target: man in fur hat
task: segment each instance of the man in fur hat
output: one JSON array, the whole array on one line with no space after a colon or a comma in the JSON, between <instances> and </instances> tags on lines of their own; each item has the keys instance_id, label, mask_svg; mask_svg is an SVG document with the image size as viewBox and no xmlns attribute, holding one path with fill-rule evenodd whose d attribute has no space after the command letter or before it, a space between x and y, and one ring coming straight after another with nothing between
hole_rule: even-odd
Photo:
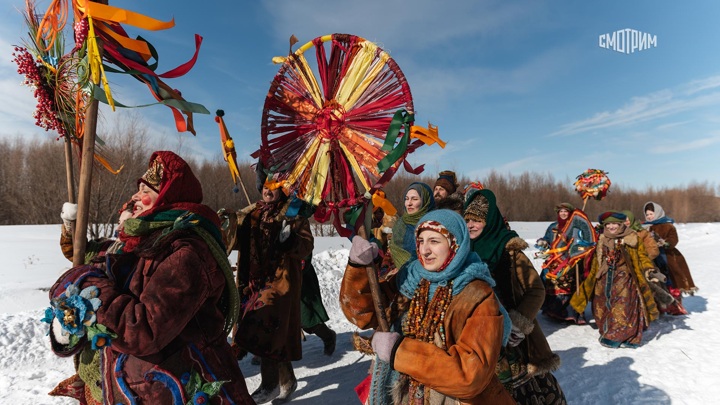
<instances>
[{"instance_id":1,"label":"man in fur hat","mask_svg":"<svg viewBox=\"0 0 720 405\"><path fill-rule=\"evenodd\" d=\"M459 187L456 176L455 172L447 170L440 172L438 177L435 183L433 191L433 196L436 202L441 200L456 192Z\"/></svg>"}]
</instances>

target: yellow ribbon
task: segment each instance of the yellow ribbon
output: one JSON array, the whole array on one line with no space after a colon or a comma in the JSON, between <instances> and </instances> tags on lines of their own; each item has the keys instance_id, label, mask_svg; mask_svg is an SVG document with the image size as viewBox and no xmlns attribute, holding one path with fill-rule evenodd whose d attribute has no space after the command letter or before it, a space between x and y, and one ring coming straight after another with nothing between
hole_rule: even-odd
<instances>
[{"instance_id":1,"label":"yellow ribbon","mask_svg":"<svg viewBox=\"0 0 720 405\"><path fill-rule=\"evenodd\" d=\"M438 132L438 127L428 123L428 128L412 125L410 132L410 138L419 139L427 145L431 145L437 143L441 148L445 148L447 142L440 140Z\"/></svg>"}]
</instances>

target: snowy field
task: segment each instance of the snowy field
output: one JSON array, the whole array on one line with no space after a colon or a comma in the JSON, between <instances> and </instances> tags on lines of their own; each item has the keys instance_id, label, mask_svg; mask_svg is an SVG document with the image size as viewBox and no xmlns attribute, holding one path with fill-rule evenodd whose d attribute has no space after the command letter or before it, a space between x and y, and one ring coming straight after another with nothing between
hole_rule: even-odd
<instances>
[{"instance_id":1,"label":"snowy field","mask_svg":"<svg viewBox=\"0 0 720 405\"><path fill-rule=\"evenodd\" d=\"M720 223L677 225L680 239L679 249L687 259L699 293L683 301L690 315L679 317L664 315L644 333L642 347L635 349L611 349L602 347L597 341L598 333L593 322L586 326L558 325L540 317L541 325L553 350L560 355L563 364L556 374L570 404L720 404L720 377L714 371L720 362L720 288L711 281L720 280L718 262L711 259L720 247ZM70 263L63 257L58 244L60 225L0 227L0 250L3 259L0 268L0 404L70 404L74 401L47 396L48 392L60 381L73 373L72 359L55 357L50 350L46 324L39 322L48 303L47 290ZM332 357L322 356L322 341L312 334L304 343L303 360L293 363L299 386L291 403L306 404L358 404L353 389L366 375L371 360L353 351L350 340L354 327L344 319L337 302L338 292L350 244L345 238L316 238L313 260L320 282L326 307L331 317L329 326L338 332L337 350ZM547 223L519 223L510 224L531 245L544 233ZM251 392L260 384L259 367L251 365L247 357L240 364ZM535 251L531 248L525 251L531 258ZM535 260L536 269L541 261Z\"/></svg>"}]
</instances>

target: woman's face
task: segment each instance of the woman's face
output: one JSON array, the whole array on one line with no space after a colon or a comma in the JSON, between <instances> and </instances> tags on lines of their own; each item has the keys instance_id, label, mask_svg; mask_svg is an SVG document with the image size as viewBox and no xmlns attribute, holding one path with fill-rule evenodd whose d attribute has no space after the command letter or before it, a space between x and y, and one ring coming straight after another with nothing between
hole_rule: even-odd
<instances>
[{"instance_id":1,"label":"woman's face","mask_svg":"<svg viewBox=\"0 0 720 405\"><path fill-rule=\"evenodd\" d=\"M264 186L262 190L262 198L265 203L271 203L277 201L280 197L281 189L279 188L272 190Z\"/></svg>"},{"instance_id":2,"label":"woman's face","mask_svg":"<svg viewBox=\"0 0 720 405\"><path fill-rule=\"evenodd\" d=\"M620 223L611 222L604 225L604 228L613 234L616 234L620 228L622 224Z\"/></svg>"},{"instance_id":3,"label":"woman's face","mask_svg":"<svg viewBox=\"0 0 720 405\"><path fill-rule=\"evenodd\" d=\"M648 210L645 213L645 217L647 221L652 221L655 219L655 215L654 211Z\"/></svg>"},{"instance_id":4,"label":"woman's face","mask_svg":"<svg viewBox=\"0 0 720 405\"><path fill-rule=\"evenodd\" d=\"M422 204L422 200L417 190L412 189L407 192L405 198L405 202L404 202L407 214L414 214L420 210Z\"/></svg>"},{"instance_id":5,"label":"woman's face","mask_svg":"<svg viewBox=\"0 0 720 405\"><path fill-rule=\"evenodd\" d=\"M141 182L138 187L139 189L137 193L131 197L134 202L133 213L132 217L135 218L154 207L158 197L158 194L144 183Z\"/></svg>"},{"instance_id":6,"label":"woman's face","mask_svg":"<svg viewBox=\"0 0 720 405\"><path fill-rule=\"evenodd\" d=\"M418 256L424 268L429 271L434 272L440 271L442 266L450 254L451 250L447 238L440 233L430 230L424 230L418 235L417 242Z\"/></svg>"},{"instance_id":7,"label":"woman's face","mask_svg":"<svg viewBox=\"0 0 720 405\"><path fill-rule=\"evenodd\" d=\"M471 219L467 219L466 221L469 232L469 234L472 240L477 239L481 234L486 224L484 221L476 221Z\"/></svg>"},{"instance_id":8,"label":"woman's face","mask_svg":"<svg viewBox=\"0 0 720 405\"><path fill-rule=\"evenodd\" d=\"M560 219L565 220L568 218L569 214L569 210L563 208L558 211L558 215Z\"/></svg>"}]
</instances>

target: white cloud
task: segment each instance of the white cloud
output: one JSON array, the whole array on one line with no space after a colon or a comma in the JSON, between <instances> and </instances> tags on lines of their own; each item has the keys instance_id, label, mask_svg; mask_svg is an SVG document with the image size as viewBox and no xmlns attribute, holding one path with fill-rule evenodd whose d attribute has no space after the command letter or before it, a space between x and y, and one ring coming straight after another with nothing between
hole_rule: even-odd
<instances>
[{"instance_id":1,"label":"white cloud","mask_svg":"<svg viewBox=\"0 0 720 405\"><path fill-rule=\"evenodd\" d=\"M693 140L687 140L687 138L679 139L674 142L668 142L660 145L656 145L650 148L648 152L655 154L668 154L677 152L693 150L707 147L715 144L720 143L720 134L715 134L717 135Z\"/></svg>"},{"instance_id":2,"label":"white cloud","mask_svg":"<svg viewBox=\"0 0 720 405\"><path fill-rule=\"evenodd\" d=\"M624 106L613 111L605 111L597 113L590 118L562 125L558 131L553 132L548 136L565 136L598 130L632 125L637 123L650 121L680 113L720 104L720 76L714 76L706 79L691 82L677 88L665 89L645 95L631 98Z\"/></svg>"}]
</instances>

